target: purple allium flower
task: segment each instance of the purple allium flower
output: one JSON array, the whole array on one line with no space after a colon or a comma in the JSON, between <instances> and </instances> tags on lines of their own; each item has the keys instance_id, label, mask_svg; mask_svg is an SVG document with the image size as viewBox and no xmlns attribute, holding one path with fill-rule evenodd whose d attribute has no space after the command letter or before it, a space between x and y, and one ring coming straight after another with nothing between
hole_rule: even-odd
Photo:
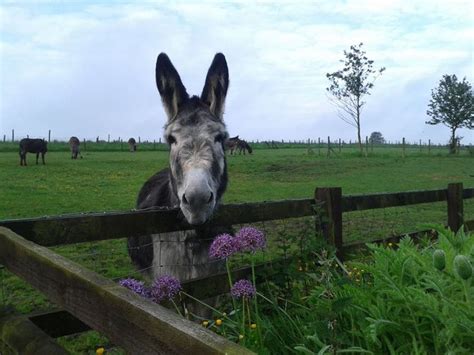
<instances>
[{"instance_id":1,"label":"purple allium flower","mask_svg":"<svg viewBox=\"0 0 474 355\"><path fill-rule=\"evenodd\" d=\"M228 234L224 233L217 236L212 243L209 249L209 257L216 259L225 259L236 253L238 251L236 247L236 242L235 238Z\"/></svg>"},{"instance_id":2,"label":"purple allium flower","mask_svg":"<svg viewBox=\"0 0 474 355\"><path fill-rule=\"evenodd\" d=\"M246 252L256 252L257 250L261 250L265 249L266 245L266 240L263 232L253 227L244 227L237 233L236 238L238 242L239 251Z\"/></svg>"},{"instance_id":3,"label":"purple allium flower","mask_svg":"<svg viewBox=\"0 0 474 355\"><path fill-rule=\"evenodd\" d=\"M149 290L144 286L144 282L131 278L126 278L128 279L123 279L119 281L120 285L125 287L141 296L145 297L149 297Z\"/></svg>"},{"instance_id":4,"label":"purple allium flower","mask_svg":"<svg viewBox=\"0 0 474 355\"><path fill-rule=\"evenodd\" d=\"M180 292L182 288L180 283L177 279L172 276L167 275L163 275L156 279L153 283L150 291L151 297L154 301L158 303L164 300L171 300Z\"/></svg>"},{"instance_id":5,"label":"purple allium flower","mask_svg":"<svg viewBox=\"0 0 474 355\"><path fill-rule=\"evenodd\" d=\"M254 296L256 292L256 290L252 283L247 280L243 279L236 282L231 289L230 293L231 293L232 297L237 298L244 298L242 297L250 298Z\"/></svg>"}]
</instances>

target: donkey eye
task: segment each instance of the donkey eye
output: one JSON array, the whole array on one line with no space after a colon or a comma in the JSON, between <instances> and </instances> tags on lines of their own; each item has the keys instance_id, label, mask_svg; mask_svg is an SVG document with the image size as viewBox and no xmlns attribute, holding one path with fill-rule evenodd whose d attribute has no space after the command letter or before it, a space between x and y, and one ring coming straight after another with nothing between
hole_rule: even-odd
<instances>
[{"instance_id":1,"label":"donkey eye","mask_svg":"<svg viewBox=\"0 0 474 355\"><path fill-rule=\"evenodd\" d=\"M224 136L221 134L220 134L216 136L215 139L215 143L222 143L224 139Z\"/></svg>"},{"instance_id":2,"label":"donkey eye","mask_svg":"<svg viewBox=\"0 0 474 355\"><path fill-rule=\"evenodd\" d=\"M176 143L176 140L174 136L170 135L167 138L168 145L169 143L170 145Z\"/></svg>"}]
</instances>

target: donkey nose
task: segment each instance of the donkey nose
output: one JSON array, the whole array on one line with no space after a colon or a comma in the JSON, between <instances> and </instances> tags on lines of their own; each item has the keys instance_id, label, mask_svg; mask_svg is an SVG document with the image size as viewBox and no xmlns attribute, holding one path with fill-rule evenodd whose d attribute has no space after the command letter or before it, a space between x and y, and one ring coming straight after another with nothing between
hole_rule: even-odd
<instances>
[{"instance_id":1,"label":"donkey nose","mask_svg":"<svg viewBox=\"0 0 474 355\"><path fill-rule=\"evenodd\" d=\"M214 196L212 191L188 191L183 194L182 198L182 202L187 205L198 207L204 205L206 205L212 203Z\"/></svg>"}]
</instances>

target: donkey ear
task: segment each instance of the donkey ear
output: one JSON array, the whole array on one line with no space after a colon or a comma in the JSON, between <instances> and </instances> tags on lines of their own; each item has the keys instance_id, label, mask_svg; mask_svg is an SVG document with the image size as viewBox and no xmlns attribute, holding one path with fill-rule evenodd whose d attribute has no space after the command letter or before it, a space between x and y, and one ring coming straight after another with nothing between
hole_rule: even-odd
<instances>
[{"instance_id":1,"label":"donkey ear","mask_svg":"<svg viewBox=\"0 0 474 355\"><path fill-rule=\"evenodd\" d=\"M179 110L189 97L177 71L171 62L168 56L164 53L160 53L157 59L156 68L156 81L157 87L162 99L163 105L170 121L175 117Z\"/></svg>"},{"instance_id":2,"label":"donkey ear","mask_svg":"<svg viewBox=\"0 0 474 355\"><path fill-rule=\"evenodd\" d=\"M211 112L217 117L222 120L224 111L224 104L229 84L229 76L228 69L225 57L222 53L217 53L214 58L212 63L208 71L204 87L201 96L202 101L209 106Z\"/></svg>"}]
</instances>

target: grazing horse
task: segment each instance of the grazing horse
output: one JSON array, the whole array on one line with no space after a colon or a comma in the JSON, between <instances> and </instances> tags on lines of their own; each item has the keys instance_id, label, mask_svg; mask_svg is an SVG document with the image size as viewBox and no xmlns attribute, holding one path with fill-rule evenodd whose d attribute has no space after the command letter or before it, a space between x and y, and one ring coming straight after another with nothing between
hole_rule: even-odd
<instances>
[{"instance_id":1,"label":"grazing horse","mask_svg":"<svg viewBox=\"0 0 474 355\"><path fill-rule=\"evenodd\" d=\"M26 153L36 153L36 164L38 164L39 155L41 152L42 160L43 164L45 164L45 159L44 157L47 151L47 142L43 139L35 139L25 138L20 141L19 145L20 165L23 166L27 166L26 159Z\"/></svg>"},{"instance_id":2,"label":"grazing horse","mask_svg":"<svg viewBox=\"0 0 474 355\"><path fill-rule=\"evenodd\" d=\"M237 146L237 148L239 152L239 154L244 153L245 156L246 152L247 150L249 154L252 154L252 150L253 151L250 145L244 140L239 140Z\"/></svg>"},{"instance_id":3,"label":"grazing horse","mask_svg":"<svg viewBox=\"0 0 474 355\"><path fill-rule=\"evenodd\" d=\"M81 159L83 158L81 153L80 152L80 141L77 137L73 136L69 139L69 143L71 151L71 159L77 159L78 154L80 155Z\"/></svg>"},{"instance_id":4,"label":"grazing horse","mask_svg":"<svg viewBox=\"0 0 474 355\"><path fill-rule=\"evenodd\" d=\"M133 137L129 139L128 142L130 152L135 152L137 148L136 141Z\"/></svg>"},{"instance_id":5,"label":"grazing horse","mask_svg":"<svg viewBox=\"0 0 474 355\"><path fill-rule=\"evenodd\" d=\"M224 145L228 135L223 119L224 104L229 84L228 68L224 55L220 53L216 54L208 71L201 97L189 96L177 71L166 54L162 53L157 57L156 70L156 82L168 120L164 128L164 134L170 150L169 157L169 167L158 172L147 180L138 194L137 209L143 209L157 207L179 208L182 216L195 229L184 231L128 238L128 248L131 259L140 270L146 270L149 276L154 277L166 274L174 276L183 281L212 274L225 270L225 264L221 261L209 260L208 250L213 238L224 230L206 225L219 204L227 185L227 168L224 150Z\"/></svg>"}]
</instances>

